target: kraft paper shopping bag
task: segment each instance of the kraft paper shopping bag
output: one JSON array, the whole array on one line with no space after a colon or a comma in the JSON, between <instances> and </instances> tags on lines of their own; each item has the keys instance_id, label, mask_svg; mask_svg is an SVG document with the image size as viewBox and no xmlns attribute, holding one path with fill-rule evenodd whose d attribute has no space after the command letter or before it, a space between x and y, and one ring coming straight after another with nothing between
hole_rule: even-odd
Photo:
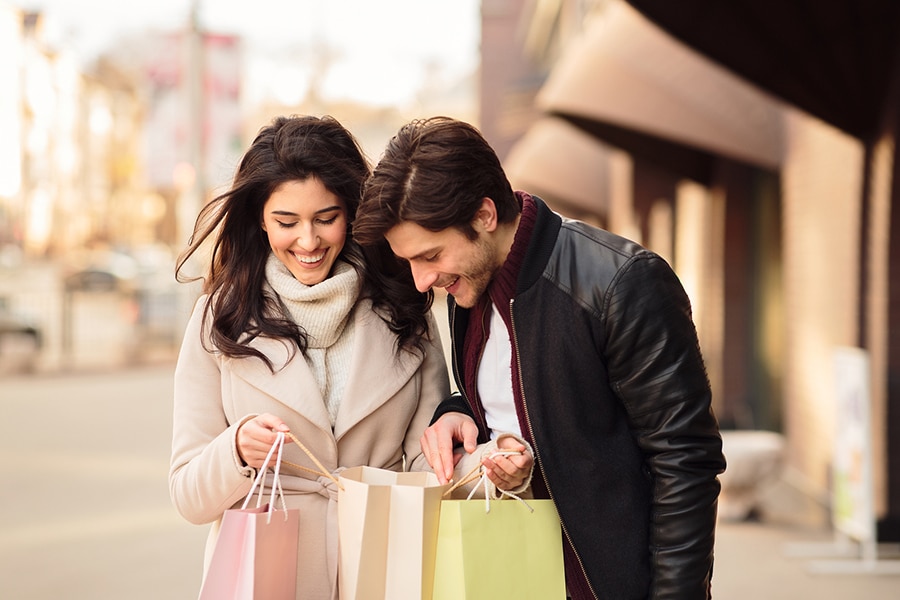
<instances>
[{"instance_id":1,"label":"kraft paper shopping bag","mask_svg":"<svg viewBox=\"0 0 900 600\"><path fill-rule=\"evenodd\" d=\"M242 506L242 508L225 510L210 563L201 588L200 600L294 600L296 596L296 575L298 548L299 510L286 508L279 480L279 471L284 435L280 433ZM263 485L269 462L277 449L270 502L262 506ZM259 494L256 507L246 507L258 486ZM282 510L275 509L276 491L281 499Z\"/></svg>"},{"instance_id":2,"label":"kraft paper shopping bag","mask_svg":"<svg viewBox=\"0 0 900 600\"><path fill-rule=\"evenodd\" d=\"M565 600L566 594L560 521L552 500L528 500L504 499L491 501L487 506L485 500L444 500L441 507L435 571L433 600L491 600L499 598L514 598L518 600Z\"/></svg>"},{"instance_id":3,"label":"kraft paper shopping bag","mask_svg":"<svg viewBox=\"0 0 900 600\"><path fill-rule=\"evenodd\" d=\"M432 591L435 553L441 497L447 486L439 484L434 474L425 472L397 472L365 466L344 470L339 477L341 485L338 495L339 563L339 587L341 600L430 600Z\"/></svg>"}]
</instances>

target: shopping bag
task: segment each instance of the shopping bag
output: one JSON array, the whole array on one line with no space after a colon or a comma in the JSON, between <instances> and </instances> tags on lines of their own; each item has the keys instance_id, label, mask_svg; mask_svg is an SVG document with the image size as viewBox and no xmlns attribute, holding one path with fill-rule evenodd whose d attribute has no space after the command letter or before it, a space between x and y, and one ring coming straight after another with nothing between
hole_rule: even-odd
<instances>
[{"instance_id":1,"label":"shopping bag","mask_svg":"<svg viewBox=\"0 0 900 600\"><path fill-rule=\"evenodd\" d=\"M523 500L509 493L501 492L506 498L499 500L471 500L472 494L465 500L444 499L441 506L436 555L433 600L492 600L498 598L514 598L518 600L565 600L566 592L560 520L552 500Z\"/></svg>"},{"instance_id":2,"label":"shopping bag","mask_svg":"<svg viewBox=\"0 0 900 600\"><path fill-rule=\"evenodd\" d=\"M294 600L296 596L296 576L298 547L299 510L286 508L279 478L284 433L279 433L241 508L225 510L209 566L201 588L200 600ZM262 504L264 482L270 460L277 450L271 496L268 503ZM258 486L259 490L256 507L247 507ZM276 491L281 501L282 510L275 509Z\"/></svg>"},{"instance_id":3,"label":"shopping bag","mask_svg":"<svg viewBox=\"0 0 900 600\"><path fill-rule=\"evenodd\" d=\"M399 472L364 466L344 470L338 478L341 484L338 494L339 568L340 600L430 600L432 592L436 541L442 494L448 486L439 484L435 475L429 472Z\"/></svg>"}]
</instances>

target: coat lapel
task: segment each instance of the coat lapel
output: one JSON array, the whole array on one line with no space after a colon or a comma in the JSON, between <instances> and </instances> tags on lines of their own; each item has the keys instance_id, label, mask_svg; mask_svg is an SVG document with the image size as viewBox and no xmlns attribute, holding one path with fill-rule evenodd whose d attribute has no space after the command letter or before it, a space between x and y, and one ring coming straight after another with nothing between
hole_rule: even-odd
<instances>
[{"instance_id":1,"label":"coat lapel","mask_svg":"<svg viewBox=\"0 0 900 600\"><path fill-rule=\"evenodd\" d=\"M396 355L395 344L396 337L387 325L373 310L369 301L363 300L354 311L355 327L352 359L344 394L336 418L333 435L338 438L388 401L415 375L423 359L422 355L405 352ZM289 355L288 347L281 342L267 338L257 338L250 343L271 359L276 369L274 374L258 359L225 359L234 375L293 410L318 427L326 431L332 430L325 403L311 370L302 355L298 353L285 365Z\"/></svg>"},{"instance_id":2,"label":"coat lapel","mask_svg":"<svg viewBox=\"0 0 900 600\"><path fill-rule=\"evenodd\" d=\"M229 367L235 375L262 392L270 396L325 431L331 431L331 424L323 398L311 370L300 353L296 352L291 361L286 363L290 356L288 346L279 341L266 338L257 338L250 344L271 359L275 369L274 375L263 362L257 359L231 359Z\"/></svg>"},{"instance_id":3,"label":"coat lapel","mask_svg":"<svg viewBox=\"0 0 900 600\"><path fill-rule=\"evenodd\" d=\"M416 373L423 356L406 352L396 353L396 338L387 325L373 310L369 301L362 301L356 311L354 348L348 382L337 415L334 432L337 439L393 397Z\"/></svg>"}]
</instances>

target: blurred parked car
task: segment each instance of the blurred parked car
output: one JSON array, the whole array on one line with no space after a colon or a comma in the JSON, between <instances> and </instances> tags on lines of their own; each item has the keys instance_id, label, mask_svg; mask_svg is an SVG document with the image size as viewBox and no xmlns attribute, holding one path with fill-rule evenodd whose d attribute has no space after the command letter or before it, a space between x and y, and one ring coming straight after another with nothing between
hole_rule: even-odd
<instances>
[{"instance_id":1,"label":"blurred parked car","mask_svg":"<svg viewBox=\"0 0 900 600\"><path fill-rule=\"evenodd\" d=\"M99 268L91 267L71 274L65 277L64 282L66 291L103 292L121 291L127 288L127 281L120 278L113 272Z\"/></svg>"},{"instance_id":2,"label":"blurred parked car","mask_svg":"<svg viewBox=\"0 0 900 600\"><path fill-rule=\"evenodd\" d=\"M41 333L38 328L13 314L0 305L0 373L31 372L35 370L39 356L42 342Z\"/></svg>"}]
</instances>

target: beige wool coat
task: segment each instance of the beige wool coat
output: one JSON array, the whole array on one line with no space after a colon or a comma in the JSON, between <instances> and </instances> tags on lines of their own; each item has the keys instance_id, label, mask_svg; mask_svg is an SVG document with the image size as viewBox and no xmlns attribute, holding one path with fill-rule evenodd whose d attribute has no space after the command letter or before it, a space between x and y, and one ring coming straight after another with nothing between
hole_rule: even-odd
<instances>
[{"instance_id":1,"label":"beige wool coat","mask_svg":"<svg viewBox=\"0 0 900 600\"><path fill-rule=\"evenodd\" d=\"M169 478L170 493L175 507L184 518L195 524L212 524L206 548L205 572L225 509L239 508L250 489L256 470L242 465L236 450L236 431L242 422L264 412L279 416L333 475L353 466L365 465L394 470L429 470L418 441L439 402L449 394L448 376L438 332L432 318L427 353L395 352L395 337L365 299L354 308L354 347L345 392L332 429L324 400L304 357L298 352L290 362L285 344L269 339L257 339L252 343L281 367L274 374L257 358L233 359L206 352L201 345L201 326L205 297L200 299L188 324L176 368L172 451ZM282 470L282 483L288 507L300 509L298 599L324 600L337 598L337 565L336 486L329 479L285 466ZM287 443L283 459L316 470L316 466L296 444Z\"/></svg>"}]
</instances>

